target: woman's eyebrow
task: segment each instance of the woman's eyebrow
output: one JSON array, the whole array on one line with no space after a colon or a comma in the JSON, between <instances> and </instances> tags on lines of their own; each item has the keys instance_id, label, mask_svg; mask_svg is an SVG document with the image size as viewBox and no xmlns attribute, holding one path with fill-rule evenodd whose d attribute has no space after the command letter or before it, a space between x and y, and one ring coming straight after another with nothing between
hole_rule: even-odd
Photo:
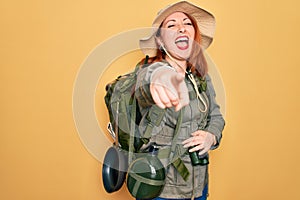
<instances>
[{"instance_id":1,"label":"woman's eyebrow","mask_svg":"<svg viewBox=\"0 0 300 200\"><path fill-rule=\"evenodd\" d=\"M167 20L165 23L167 24L169 22L176 22L176 20L174 19L169 19L171 20Z\"/></svg>"},{"instance_id":2,"label":"woman's eyebrow","mask_svg":"<svg viewBox=\"0 0 300 200\"><path fill-rule=\"evenodd\" d=\"M174 19L170 19L164 22L166 24L170 22L176 22L176 20ZM185 17L182 21L190 20L188 17L186 19Z\"/></svg>"},{"instance_id":3,"label":"woman's eyebrow","mask_svg":"<svg viewBox=\"0 0 300 200\"><path fill-rule=\"evenodd\" d=\"M170 22L171 21L176 22L176 20L174 19L169 19L171 20L167 20L166 23ZM185 18L181 21L190 20L188 17L186 18Z\"/></svg>"}]
</instances>

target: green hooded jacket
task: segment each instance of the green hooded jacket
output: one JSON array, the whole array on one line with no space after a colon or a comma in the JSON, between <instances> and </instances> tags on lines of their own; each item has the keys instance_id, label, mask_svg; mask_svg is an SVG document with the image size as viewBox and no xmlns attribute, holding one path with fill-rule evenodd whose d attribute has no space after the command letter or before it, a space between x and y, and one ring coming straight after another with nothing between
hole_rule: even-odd
<instances>
[{"instance_id":1,"label":"green hooded jacket","mask_svg":"<svg viewBox=\"0 0 300 200\"><path fill-rule=\"evenodd\" d=\"M197 98L192 84L186 76L185 80L189 93L190 100L189 105L185 106L181 125L178 138L176 142L176 152L172 152L172 154L177 154L183 162L190 174L185 180L171 163L170 158L162 158L161 161L167 170L167 173L165 185L160 197L165 198L191 198L192 195L198 197L202 195L202 190L208 183L208 166L192 166L190 158L186 149L184 149L181 143L190 137L192 133L198 130L204 130L215 135L216 137L216 144L210 149L214 149L218 147L220 143L225 122L221 113L220 108L215 99L216 94L209 75L206 75L206 90L201 92L200 94L206 102L209 107L205 113L201 112L198 108L198 103L203 111L204 107L203 105ZM142 138L148 123L147 115L150 109L154 104L150 91L151 76L153 71L161 67L170 67L168 63L164 62L157 62L140 69L137 73L137 79L135 91L135 95L137 99L142 116L142 119L139 125L139 131ZM174 108L167 108L162 120L161 120L160 124L154 127L151 132L151 137L149 143L141 148L146 148L150 145L154 144L160 149L158 150L170 149L173 140L174 132L179 112L175 112ZM196 80L200 88L200 83L198 79Z\"/></svg>"}]
</instances>

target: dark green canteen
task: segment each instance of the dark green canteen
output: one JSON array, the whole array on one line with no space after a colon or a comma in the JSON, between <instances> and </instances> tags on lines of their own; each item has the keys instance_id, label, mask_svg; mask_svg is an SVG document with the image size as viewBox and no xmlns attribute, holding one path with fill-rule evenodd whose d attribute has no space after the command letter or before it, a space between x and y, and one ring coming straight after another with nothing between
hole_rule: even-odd
<instances>
[{"instance_id":1,"label":"dark green canteen","mask_svg":"<svg viewBox=\"0 0 300 200\"><path fill-rule=\"evenodd\" d=\"M160 160L156 156L152 155L147 155L149 156L141 157L133 161L128 170L127 179L127 187L132 196L141 199L151 199L159 196L163 189L165 182L165 176L166 178L165 169Z\"/></svg>"}]
</instances>

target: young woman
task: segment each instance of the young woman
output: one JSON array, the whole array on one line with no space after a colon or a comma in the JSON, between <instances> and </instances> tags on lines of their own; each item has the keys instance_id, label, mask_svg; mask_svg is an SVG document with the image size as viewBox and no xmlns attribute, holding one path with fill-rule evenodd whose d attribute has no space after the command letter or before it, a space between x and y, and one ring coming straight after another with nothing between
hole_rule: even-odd
<instances>
[{"instance_id":1,"label":"young woman","mask_svg":"<svg viewBox=\"0 0 300 200\"><path fill-rule=\"evenodd\" d=\"M139 126L140 133L142 137L149 122L147 116L151 107L156 106L166 111L160 124L153 128L149 143L143 147L145 149L152 145L160 151L172 147L174 134L179 117L183 118L178 132L178 136L176 140L176 149L172 154L178 155L179 163L174 164L170 159L161 159L161 161L166 168L166 177L165 184L162 191L156 199L193 199L204 200L207 198L208 176L208 167L207 163L198 165L192 163L190 154L195 151L198 158L207 158L208 151L218 147L222 136L222 133L225 123L218 105L215 100L215 92L210 78L207 73L207 65L203 51L209 46L212 41L215 28L215 20L212 14L186 1L182 1L169 6L159 12L153 23L153 34L149 37L140 40L140 46L142 51L149 56L148 65L139 70L135 94L142 114L142 120ZM188 175L184 175L183 171L188 171Z\"/></svg>"}]
</instances>

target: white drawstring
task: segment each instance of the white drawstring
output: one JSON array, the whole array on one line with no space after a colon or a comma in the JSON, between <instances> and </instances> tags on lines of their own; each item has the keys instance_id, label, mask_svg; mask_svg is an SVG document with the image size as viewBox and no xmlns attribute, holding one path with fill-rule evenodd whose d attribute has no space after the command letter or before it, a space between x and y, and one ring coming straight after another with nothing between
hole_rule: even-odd
<instances>
[{"instance_id":1,"label":"white drawstring","mask_svg":"<svg viewBox=\"0 0 300 200\"><path fill-rule=\"evenodd\" d=\"M196 92L198 99L202 102L204 106L204 110L201 109L199 104L199 100L197 103L199 110L204 113L207 111L208 107L207 105L200 94L198 89L197 84L195 80L193 75L191 73L187 73L188 77L192 83Z\"/></svg>"}]
</instances>

